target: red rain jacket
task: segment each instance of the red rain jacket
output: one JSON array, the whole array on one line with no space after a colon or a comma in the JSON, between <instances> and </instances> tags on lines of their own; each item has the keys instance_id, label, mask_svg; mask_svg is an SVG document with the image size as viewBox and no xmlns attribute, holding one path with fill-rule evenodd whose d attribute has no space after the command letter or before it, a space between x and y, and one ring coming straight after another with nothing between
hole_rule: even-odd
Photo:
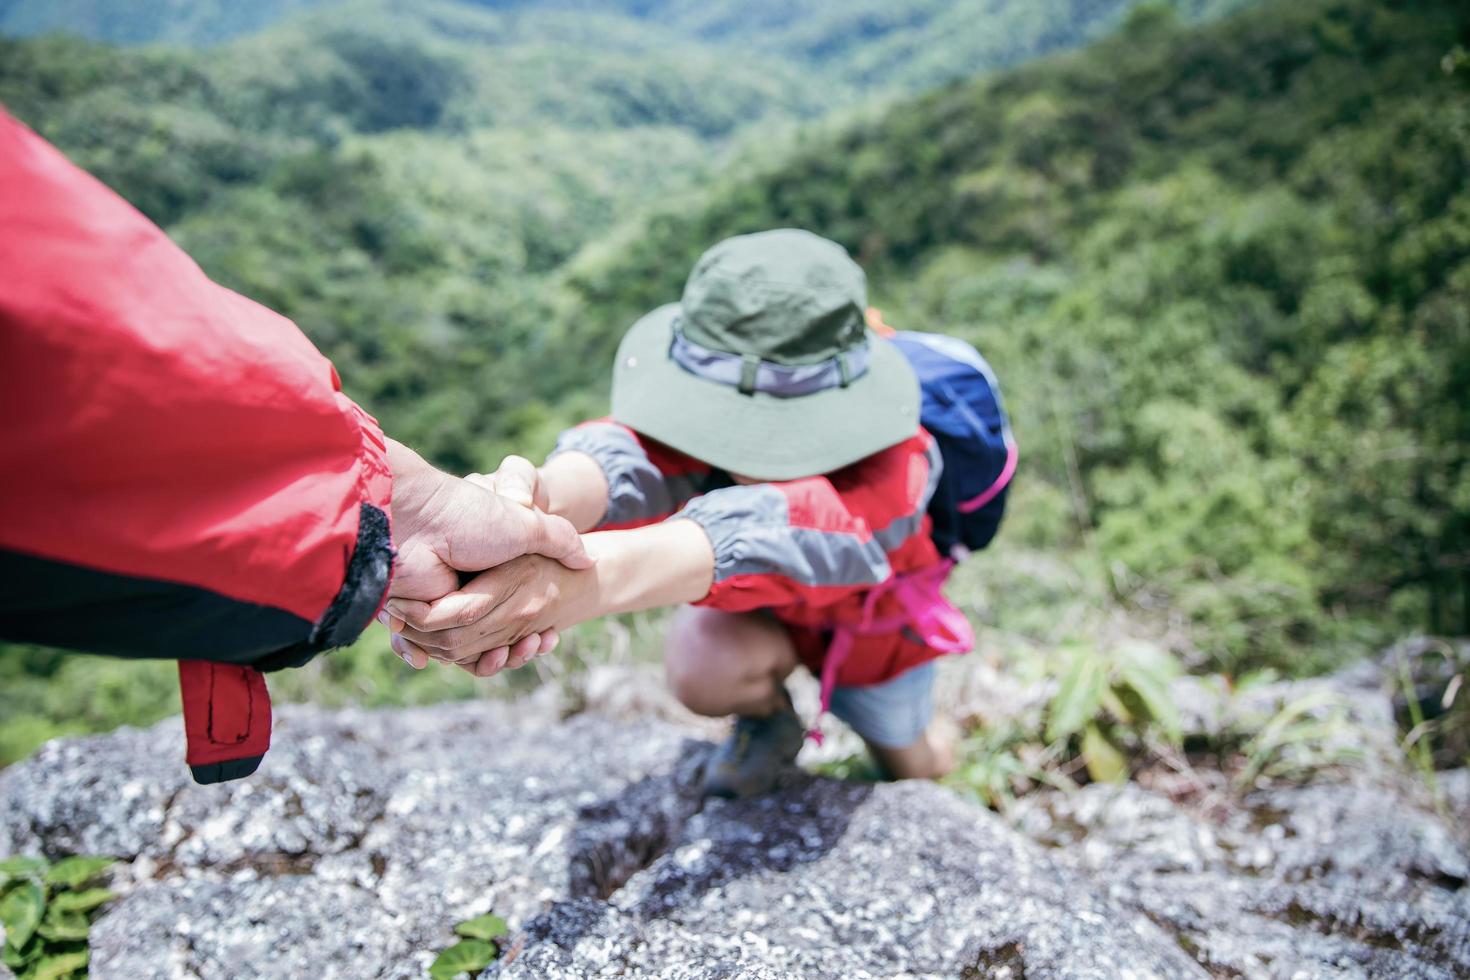
<instances>
[{"instance_id":1,"label":"red rain jacket","mask_svg":"<svg viewBox=\"0 0 1470 980\"><path fill-rule=\"evenodd\" d=\"M269 741L269 703L259 671L297 665L323 650L352 641L369 622L382 601L392 567L387 511L392 481L378 424L343 394L334 368L290 321L213 282L147 218L0 109L0 478L0 637L117 655L180 659L190 763L201 782L253 772Z\"/></svg>"}]
</instances>

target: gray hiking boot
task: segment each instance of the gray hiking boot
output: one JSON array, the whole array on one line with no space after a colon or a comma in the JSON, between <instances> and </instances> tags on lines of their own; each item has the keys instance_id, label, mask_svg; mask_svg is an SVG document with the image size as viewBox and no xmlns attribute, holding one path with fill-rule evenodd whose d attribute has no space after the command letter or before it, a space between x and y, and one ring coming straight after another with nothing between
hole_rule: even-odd
<instances>
[{"instance_id":1,"label":"gray hiking boot","mask_svg":"<svg viewBox=\"0 0 1470 980\"><path fill-rule=\"evenodd\" d=\"M733 732L714 752L706 767L704 779L704 795L728 798L742 798L764 794L772 789L779 771L794 762L804 740L805 728L788 700L786 707L772 715L758 718L742 717L737 719Z\"/></svg>"}]
</instances>

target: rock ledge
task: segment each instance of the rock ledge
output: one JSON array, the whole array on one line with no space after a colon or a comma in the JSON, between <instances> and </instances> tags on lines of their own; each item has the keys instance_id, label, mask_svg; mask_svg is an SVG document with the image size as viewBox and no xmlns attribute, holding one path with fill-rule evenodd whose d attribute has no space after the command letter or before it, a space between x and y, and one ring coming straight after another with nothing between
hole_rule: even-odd
<instances>
[{"instance_id":1,"label":"rock ledge","mask_svg":"<svg viewBox=\"0 0 1470 980\"><path fill-rule=\"evenodd\" d=\"M628 976L695 978L1358 976L1449 977L1470 973L1470 877L1465 850L1438 817L1384 793L1348 786L1308 787L1261 798L1234 823L1210 824L1135 786L1033 798L1022 808L1019 828L937 786L846 784L794 773L776 795L756 801L699 803L692 789L709 746L674 724L580 715L564 722L532 707L478 702L384 713L287 707L280 714L275 747L257 776L243 783L198 788L186 779L177 722L53 744L0 775L0 853L109 853L129 859L117 885L125 893L93 928L93 971L99 977L420 977L458 920L493 909L515 928L514 956L490 972L505 978Z\"/></svg>"}]
</instances>

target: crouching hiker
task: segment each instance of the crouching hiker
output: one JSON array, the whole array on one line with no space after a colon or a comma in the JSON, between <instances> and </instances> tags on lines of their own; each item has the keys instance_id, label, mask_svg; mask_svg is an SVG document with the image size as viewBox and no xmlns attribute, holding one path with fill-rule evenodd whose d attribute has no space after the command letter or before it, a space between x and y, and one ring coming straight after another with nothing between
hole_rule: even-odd
<instances>
[{"instance_id":1,"label":"crouching hiker","mask_svg":"<svg viewBox=\"0 0 1470 980\"><path fill-rule=\"evenodd\" d=\"M933 659L972 648L973 630L940 590L955 559L991 540L1001 516L1016 455L988 366L971 347L948 338L867 326L865 276L840 246L804 231L780 230L724 240L698 260L680 301L640 318L621 342L614 369L611 417L568 430L542 468L512 456L493 476L472 478L573 522L597 564L581 572L532 556L486 572L436 604L392 602L395 648L416 667L437 658L485 675L506 667L507 647L523 635L615 613L683 603L667 636L666 672L677 698L700 715L737 717L734 729L706 770L707 793L743 797L768 791L779 769L795 760L805 731L783 683L799 665L821 678L822 705L858 731L888 776L936 779L952 767L952 750L932 726Z\"/></svg>"}]
</instances>

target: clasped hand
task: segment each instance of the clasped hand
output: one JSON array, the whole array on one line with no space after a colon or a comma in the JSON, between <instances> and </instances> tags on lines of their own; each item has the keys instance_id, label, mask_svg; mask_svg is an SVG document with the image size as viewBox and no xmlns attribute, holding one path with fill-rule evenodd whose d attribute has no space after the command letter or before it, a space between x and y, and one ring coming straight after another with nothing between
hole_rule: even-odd
<instances>
[{"instance_id":1,"label":"clasped hand","mask_svg":"<svg viewBox=\"0 0 1470 980\"><path fill-rule=\"evenodd\" d=\"M534 466L522 457L508 457L493 474L456 479L431 468L410 451L398 446L400 458L393 458L396 481L393 511L398 563L382 619L394 633L391 642L396 653L416 669L432 660L453 664L483 678L519 666L554 649L559 641L558 625L574 622L577 599L591 577L574 574L593 563L571 523L545 512L547 503ZM462 584L460 572L479 572Z\"/></svg>"}]
</instances>

